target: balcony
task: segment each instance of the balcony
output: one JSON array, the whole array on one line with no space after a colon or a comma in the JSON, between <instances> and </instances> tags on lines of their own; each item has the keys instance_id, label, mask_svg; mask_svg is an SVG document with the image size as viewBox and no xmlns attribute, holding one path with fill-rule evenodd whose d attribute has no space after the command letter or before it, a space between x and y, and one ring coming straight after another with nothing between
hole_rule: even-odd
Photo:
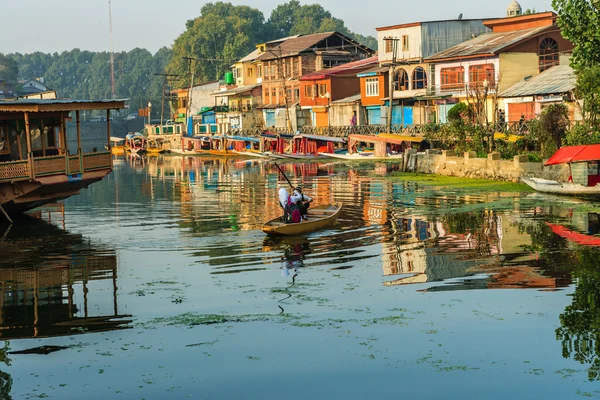
<instances>
[{"instance_id":1,"label":"balcony","mask_svg":"<svg viewBox=\"0 0 600 400\"><path fill-rule=\"evenodd\" d=\"M0 182L11 182L32 180L38 177L57 175L74 175L92 171L112 168L111 152L96 152L86 154L80 153L76 155L62 155L32 158L28 160L5 162L0 162Z\"/></svg>"}]
</instances>

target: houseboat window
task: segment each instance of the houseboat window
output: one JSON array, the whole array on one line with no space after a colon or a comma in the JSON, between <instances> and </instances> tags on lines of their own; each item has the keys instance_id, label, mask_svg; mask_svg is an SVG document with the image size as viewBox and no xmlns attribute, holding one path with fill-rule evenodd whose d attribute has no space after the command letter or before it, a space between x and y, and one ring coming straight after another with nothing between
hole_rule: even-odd
<instances>
[{"instance_id":1,"label":"houseboat window","mask_svg":"<svg viewBox=\"0 0 600 400\"><path fill-rule=\"evenodd\" d=\"M6 125L0 125L0 154L3 154L8 153L9 149L8 136L8 129Z\"/></svg>"},{"instance_id":2,"label":"houseboat window","mask_svg":"<svg viewBox=\"0 0 600 400\"><path fill-rule=\"evenodd\" d=\"M588 162L588 176L594 176L599 174L598 165L598 163L596 162Z\"/></svg>"},{"instance_id":3,"label":"houseboat window","mask_svg":"<svg viewBox=\"0 0 600 400\"><path fill-rule=\"evenodd\" d=\"M464 67L452 67L450 68L442 68L440 72L441 78L441 86L442 90L455 89L464 89Z\"/></svg>"},{"instance_id":4,"label":"houseboat window","mask_svg":"<svg viewBox=\"0 0 600 400\"><path fill-rule=\"evenodd\" d=\"M487 80L488 84L488 87L493 88L495 87L495 68L493 64L483 64L481 65L473 65L469 66L469 86L472 88L478 88L483 87L483 83Z\"/></svg>"},{"instance_id":5,"label":"houseboat window","mask_svg":"<svg viewBox=\"0 0 600 400\"><path fill-rule=\"evenodd\" d=\"M367 78L365 82L366 96L369 97L375 96L379 96L379 79L377 78Z\"/></svg>"},{"instance_id":6,"label":"houseboat window","mask_svg":"<svg viewBox=\"0 0 600 400\"><path fill-rule=\"evenodd\" d=\"M409 81L407 72L403 69L399 69L397 73L397 90L401 91L408 90L409 90Z\"/></svg>"},{"instance_id":7,"label":"houseboat window","mask_svg":"<svg viewBox=\"0 0 600 400\"><path fill-rule=\"evenodd\" d=\"M31 143L32 150L41 150L42 148L42 144L41 131L38 127L37 125L32 124L30 129Z\"/></svg>"},{"instance_id":8,"label":"houseboat window","mask_svg":"<svg viewBox=\"0 0 600 400\"><path fill-rule=\"evenodd\" d=\"M403 35L402 38L402 51L409 51L409 39L408 35Z\"/></svg>"},{"instance_id":9,"label":"houseboat window","mask_svg":"<svg viewBox=\"0 0 600 400\"><path fill-rule=\"evenodd\" d=\"M422 89L426 88L427 84L427 76L423 68L421 67L417 67L413 72L413 89Z\"/></svg>"},{"instance_id":10,"label":"houseboat window","mask_svg":"<svg viewBox=\"0 0 600 400\"><path fill-rule=\"evenodd\" d=\"M558 44L554 39L550 38L546 38L541 41L539 51L539 71L540 73L547 69L551 68L552 66L559 65L559 61Z\"/></svg>"}]
</instances>

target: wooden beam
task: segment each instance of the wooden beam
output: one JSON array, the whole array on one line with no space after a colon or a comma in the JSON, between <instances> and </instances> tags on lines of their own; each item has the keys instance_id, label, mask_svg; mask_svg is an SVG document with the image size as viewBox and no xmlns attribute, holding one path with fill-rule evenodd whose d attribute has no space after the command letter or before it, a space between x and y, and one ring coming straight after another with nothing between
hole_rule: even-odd
<instances>
[{"instance_id":1,"label":"wooden beam","mask_svg":"<svg viewBox=\"0 0 600 400\"><path fill-rule=\"evenodd\" d=\"M29 113L26 112L24 115L25 121L25 130L27 145L27 157L29 165L30 173L30 179L35 179L34 163L32 150L31 141L30 128Z\"/></svg>"},{"instance_id":2,"label":"wooden beam","mask_svg":"<svg viewBox=\"0 0 600 400\"><path fill-rule=\"evenodd\" d=\"M107 131L107 148L110 153L111 151L111 139L110 141L111 133L111 126L110 109L108 109L107 111L106 109ZM110 167L112 171L113 165L113 157L111 156L110 158L111 162Z\"/></svg>"},{"instance_id":3,"label":"wooden beam","mask_svg":"<svg viewBox=\"0 0 600 400\"><path fill-rule=\"evenodd\" d=\"M19 161L22 160L22 149L20 137L21 137L20 126L19 121L16 121L16 127L17 141L18 153L18 157Z\"/></svg>"},{"instance_id":4,"label":"wooden beam","mask_svg":"<svg viewBox=\"0 0 600 400\"><path fill-rule=\"evenodd\" d=\"M41 119L40 124L40 136L41 140L42 154L44 158L46 155L46 137L45 130L44 121L45 120Z\"/></svg>"}]
</instances>

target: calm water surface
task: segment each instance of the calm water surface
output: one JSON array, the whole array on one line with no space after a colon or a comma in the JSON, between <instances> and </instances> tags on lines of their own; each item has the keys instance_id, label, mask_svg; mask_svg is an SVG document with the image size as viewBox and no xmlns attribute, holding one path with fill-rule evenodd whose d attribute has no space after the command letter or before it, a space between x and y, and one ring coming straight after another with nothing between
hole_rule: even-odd
<instances>
[{"instance_id":1,"label":"calm water surface","mask_svg":"<svg viewBox=\"0 0 600 400\"><path fill-rule=\"evenodd\" d=\"M269 239L259 230L264 221L280 214L276 192L284 182L273 163L167 156L116 162L114 174L56 208L47 208L0 232L1 315L0 398L107 399L328 398L363 398L367 397L520 399L600 397L600 254L596 247L579 244L593 240L599 229L598 204L533 194L445 188L383 177L395 167L384 164L350 166L342 163L284 164L285 172L319 203L345 202L337 227L299 238Z\"/></svg>"}]
</instances>

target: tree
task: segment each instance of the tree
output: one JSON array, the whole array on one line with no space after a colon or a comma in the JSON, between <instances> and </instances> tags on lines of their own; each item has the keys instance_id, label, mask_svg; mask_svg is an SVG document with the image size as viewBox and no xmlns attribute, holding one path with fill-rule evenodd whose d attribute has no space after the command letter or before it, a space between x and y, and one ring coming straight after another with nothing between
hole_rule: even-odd
<instances>
[{"instance_id":1,"label":"tree","mask_svg":"<svg viewBox=\"0 0 600 400\"><path fill-rule=\"evenodd\" d=\"M580 71L577 75L577 82L575 92L576 97L582 100L583 103L582 108L583 116L588 125L591 126L593 131L598 131L597 123L600 115L600 65L594 65Z\"/></svg>"},{"instance_id":2,"label":"tree","mask_svg":"<svg viewBox=\"0 0 600 400\"><path fill-rule=\"evenodd\" d=\"M16 82L18 73L18 67L15 61L9 57L5 56L6 55L0 53L0 79L10 82Z\"/></svg>"},{"instance_id":3,"label":"tree","mask_svg":"<svg viewBox=\"0 0 600 400\"><path fill-rule=\"evenodd\" d=\"M577 73L582 71L586 68L600 64L600 20L599 3L595 0L552 0L552 6L559 15L558 21L562 35L574 45L573 54L571 60L571 65Z\"/></svg>"}]
</instances>

